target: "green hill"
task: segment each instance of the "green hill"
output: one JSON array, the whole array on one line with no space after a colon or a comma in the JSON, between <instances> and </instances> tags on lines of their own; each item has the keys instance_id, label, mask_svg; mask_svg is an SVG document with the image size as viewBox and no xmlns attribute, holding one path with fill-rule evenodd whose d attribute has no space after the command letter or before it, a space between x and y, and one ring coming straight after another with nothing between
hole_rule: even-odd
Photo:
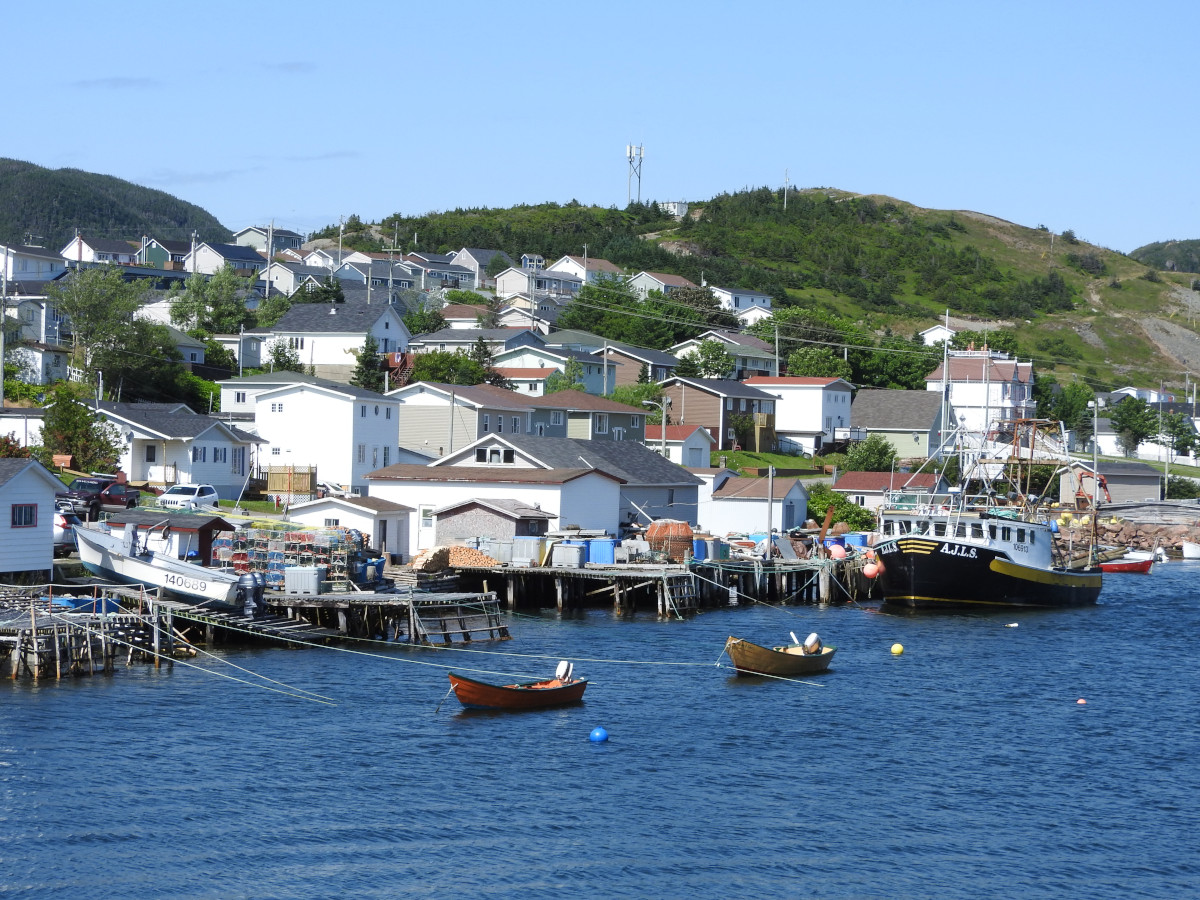
<instances>
[{"instance_id":1,"label":"green hill","mask_svg":"<svg viewBox=\"0 0 1200 900\"><path fill-rule=\"evenodd\" d=\"M1200 240L1182 240L1150 243L1131 252L1130 256L1148 266L1163 270L1193 273L1200 273Z\"/></svg>"},{"instance_id":2,"label":"green hill","mask_svg":"<svg viewBox=\"0 0 1200 900\"><path fill-rule=\"evenodd\" d=\"M77 227L86 237L138 240L143 234L166 240L188 240L194 229L202 240L225 241L231 240L231 232L205 210L161 191L146 188L118 178L72 169L48 169L26 162L0 158L0 243L23 243L27 234L37 235L36 243L57 250L69 243Z\"/></svg>"},{"instance_id":3,"label":"green hill","mask_svg":"<svg viewBox=\"0 0 1200 900\"><path fill-rule=\"evenodd\" d=\"M395 215L369 227L352 218L345 244L362 249L378 249L396 238L402 247L444 252L466 246L505 250L514 259L527 252L541 253L549 261L567 253L602 257L629 269L675 273L698 283L763 290L775 296L776 306L800 306L836 323L831 343L856 334L909 338L950 315L952 328L979 331L1009 330L1016 335L1018 353L1065 382L1078 376L1100 389L1124 384L1184 386L1184 371L1200 372L1200 348L1194 324L1200 313L1200 293L1192 291L1192 277L1077 240L1071 231L1058 235L973 212L923 209L892 198L818 189L790 193L785 211L781 192L757 188L697 202L680 222L661 213L656 206L633 204L624 210L551 203L502 209L463 209L414 217ZM336 238L336 226L324 234Z\"/></svg>"}]
</instances>

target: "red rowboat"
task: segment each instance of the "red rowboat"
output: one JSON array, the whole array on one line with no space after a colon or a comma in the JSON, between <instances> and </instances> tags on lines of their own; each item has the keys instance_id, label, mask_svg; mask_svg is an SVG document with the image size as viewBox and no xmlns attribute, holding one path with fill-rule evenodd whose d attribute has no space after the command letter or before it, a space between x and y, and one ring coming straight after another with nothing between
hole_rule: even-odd
<instances>
[{"instance_id":1,"label":"red rowboat","mask_svg":"<svg viewBox=\"0 0 1200 900\"><path fill-rule=\"evenodd\" d=\"M1153 558L1135 560L1121 559L1100 563L1101 570L1105 573L1132 573L1149 574L1152 570L1154 562Z\"/></svg>"},{"instance_id":2,"label":"red rowboat","mask_svg":"<svg viewBox=\"0 0 1200 900\"><path fill-rule=\"evenodd\" d=\"M454 673L448 673L452 689L463 706L469 709L489 709L520 710L564 705L581 701L588 683L586 679L576 679L572 677L572 665L568 663L560 663L555 677L544 681L503 685L496 685L476 680Z\"/></svg>"}]
</instances>

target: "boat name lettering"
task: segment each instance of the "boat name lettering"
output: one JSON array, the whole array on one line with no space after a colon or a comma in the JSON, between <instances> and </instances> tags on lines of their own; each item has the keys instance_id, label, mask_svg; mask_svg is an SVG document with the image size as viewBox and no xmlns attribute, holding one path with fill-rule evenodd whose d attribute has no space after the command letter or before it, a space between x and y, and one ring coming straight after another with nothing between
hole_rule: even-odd
<instances>
[{"instance_id":1,"label":"boat name lettering","mask_svg":"<svg viewBox=\"0 0 1200 900\"><path fill-rule=\"evenodd\" d=\"M884 555L896 553L898 549L897 544L893 541L889 541L879 545L874 548L877 554L884 554Z\"/></svg>"},{"instance_id":2,"label":"boat name lettering","mask_svg":"<svg viewBox=\"0 0 1200 900\"><path fill-rule=\"evenodd\" d=\"M949 555L953 555L968 558L977 558L977 548L947 544L943 544L941 548L941 553Z\"/></svg>"},{"instance_id":3,"label":"boat name lettering","mask_svg":"<svg viewBox=\"0 0 1200 900\"><path fill-rule=\"evenodd\" d=\"M195 579L175 574L168 574L164 577L167 585L188 590L199 591L203 592L207 589L207 585L205 581Z\"/></svg>"}]
</instances>

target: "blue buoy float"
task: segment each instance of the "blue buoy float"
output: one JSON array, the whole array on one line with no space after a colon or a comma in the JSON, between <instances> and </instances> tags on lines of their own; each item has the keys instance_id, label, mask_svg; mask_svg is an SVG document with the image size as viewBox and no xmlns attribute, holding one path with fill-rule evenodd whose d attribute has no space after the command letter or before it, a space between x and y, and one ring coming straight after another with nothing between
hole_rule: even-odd
<instances>
[{"instance_id":1,"label":"blue buoy float","mask_svg":"<svg viewBox=\"0 0 1200 900\"><path fill-rule=\"evenodd\" d=\"M598 726L590 732L589 739L592 742L604 742L608 740L608 733L603 727Z\"/></svg>"}]
</instances>

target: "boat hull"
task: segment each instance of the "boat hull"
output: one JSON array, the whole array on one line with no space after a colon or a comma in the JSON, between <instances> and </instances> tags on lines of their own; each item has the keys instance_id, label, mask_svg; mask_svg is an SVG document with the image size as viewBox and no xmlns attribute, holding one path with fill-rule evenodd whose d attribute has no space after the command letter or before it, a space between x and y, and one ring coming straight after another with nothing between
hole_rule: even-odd
<instances>
[{"instance_id":1,"label":"boat hull","mask_svg":"<svg viewBox=\"0 0 1200 900\"><path fill-rule=\"evenodd\" d=\"M1121 573L1148 574L1152 572L1154 559L1134 560L1121 559L1116 561L1100 563L1100 568L1105 573Z\"/></svg>"},{"instance_id":2,"label":"boat hull","mask_svg":"<svg viewBox=\"0 0 1200 900\"><path fill-rule=\"evenodd\" d=\"M1185 540L1181 542L1182 559L1200 559L1200 543Z\"/></svg>"},{"instance_id":3,"label":"boat hull","mask_svg":"<svg viewBox=\"0 0 1200 900\"><path fill-rule=\"evenodd\" d=\"M1066 607L1092 604L1097 600L1102 586L1102 573L1098 570L1072 570L1021 565L989 546L969 545L950 540L927 537L908 537L887 541L874 548L881 568L878 578L885 604L915 608L970 607Z\"/></svg>"},{"instance_id":4,"label":"boat hull","mask_svg":"<svg viewBox=\"0 0 1200 900\"><path fill-rule=\"evenodd\" d=\"M805 654L802 646L768 648L731 636L727 640L725 649L733 663L738 675L763 675L783 677L821 673L827 670L836 651L835 647L825 646L816 654Z\"/></svg>"},{"instance_id":5,"label":"boat hull","mask_svg":"<svg viewBox=\"0 0 1200 900\"><path fill-rule=\"evenodd\" d=\"M99 577L121 583L161 589L194 603L204 602L232 606L235 600L238 580L237 576L184 562L154 552L132 555L123 552L122 537L76 526L75 530L80 561L86 570Z\"/></svg>"},{"instance_id":6,"label":"boat hull","mask_svg":"<svg viewBox=\"0 0 1200 900\"><path fill-rule=\"evenodd\" d=\"M548 681L506 685L496 685L471 679L454 673L448 673L452 688L463 707L470 709L520 710L561 706L581 701L588 683L586 679L574 679L564 682L554 679Z\"/></svg>"}]
</instances>

